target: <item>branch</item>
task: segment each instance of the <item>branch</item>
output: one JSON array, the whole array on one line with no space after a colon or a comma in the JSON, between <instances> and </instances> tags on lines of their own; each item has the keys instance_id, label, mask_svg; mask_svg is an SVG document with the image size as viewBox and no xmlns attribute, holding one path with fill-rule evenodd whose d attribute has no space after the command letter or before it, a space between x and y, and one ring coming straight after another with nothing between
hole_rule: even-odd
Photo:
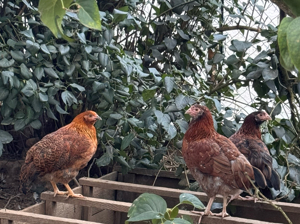
<instances>
[{"instance_id":1,"label":"branch","mask_svg":"<svg viewBox=\"0 0 300 224\"><path fill-rule=\"evenodd\" d=\"M271 2L272 2L278 6L279 8L280 9L284 11L285 13L294 18L296 17L293 13L291 9L285 4L283 0L271 0Z\"/></svg>"},{"instance_id":2,"label":"branch","mask_svg":"<svg viewBox=\"0 0 300 224\"><path fill-rule=\"evenodd\" d=\"M218 28L216 28L217 31L222 32L232 30L243 29L256 32L260 33L261 31L261 29L260 28L256 28L245 26L238 25L236 26L225 26Z\"/></svg>"}]
</instances>

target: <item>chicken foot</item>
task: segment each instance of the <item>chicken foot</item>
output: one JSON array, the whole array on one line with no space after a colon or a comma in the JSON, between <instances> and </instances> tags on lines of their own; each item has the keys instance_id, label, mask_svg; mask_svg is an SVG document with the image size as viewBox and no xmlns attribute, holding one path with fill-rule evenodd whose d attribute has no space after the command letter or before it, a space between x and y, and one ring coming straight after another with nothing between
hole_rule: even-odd
<instances>
[{"instance_id":1,"label":"chicken foot","mask_svg":"<svg viewBox=\"0 0 300 224\"><path fill-rule=\"evenodd\" d=\"M223 208L221 213L214 214L214 216L222 217L223 218L227 216L228 216L230 215L226 212L227 202L227 197L224 197L223 195Z\"/></svg>"},{"instance_id":2,"label":"chicken foot","mask_svg":"<svg viewBox=\"0 0 300 224\"><path fill-rule=\"evenodd\" d=\"M57 195L66 195L69 193L66 191L59 191L59 190L55 182L51 181L50 181L54 190L54 197Z\"/></svg>"},{"instance_id":3,"label":"chicken foot","mask_svg":"<svg viewBox=\"0 0 300 224\"><path fill-rule=\"evenodd\" d=\"M203 216L205 215L209 216L210 215L216 215L210 211L211 209L211 207L215 198L215 196L211 198L210 198L208 203L204 212L192 211L192 213L195 213L200 215L198 222L198 224L200 224Z\"/></svg>"},{"instance_id":4,"label":"chicken foot","mask_svg":"<svg viewBox=\"0 0 300 224\"><path fill-rule=\"evenodd\" d=\"M69 184L64 184L64 185L66 188L68 192L67 193L67 197L83 198L84 198L84 196L80 194L75 194L71 188L70 188Z\"/></svg>"}]
</instances>

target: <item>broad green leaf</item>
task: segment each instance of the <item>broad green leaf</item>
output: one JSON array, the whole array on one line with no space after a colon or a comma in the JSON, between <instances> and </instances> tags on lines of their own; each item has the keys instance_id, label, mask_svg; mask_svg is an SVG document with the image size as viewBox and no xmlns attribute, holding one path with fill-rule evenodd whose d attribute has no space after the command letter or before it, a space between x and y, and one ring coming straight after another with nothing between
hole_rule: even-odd
<instances>
[{"instance_id":1,"label":"broad green leaf","mask_svg":"<svg viewBox=\"0 0 300 224\"><path fill-rule=\"evenodd\" d=\"M0 130L0 142L4 144L6 144L10 143L13 139L12 135L8 132L6 131Z\"/></svg>"},{"instance_id":2,"label":"broad green leaf","mask_svg":"<svg viewBox=\"0 0 300 224\"><path fill-rule=\"evenodd\" d=\"M118 23L126 19L128 14L128 12L123 11L116 9L114 9L113 12L113 17L114 15L113 19L114 23Z\"/></svg>"},{"instance_id":3,"label":"broad green leaf","mask_svg":"<svg viewBox=\"0 0 300 224\"><path fill-rule=\"evenodd\" d=\"M96 1L78 0L76 2L79 6L78 17L81 23L85 26L92 29L101 30L101 24L99 11L98 6Z\"/></svg>"},{"instance_id":4,"label":"broad green leaf","mask_svg":"<svg viewBox=\"0 0 300 224\"><path fill-rule=\"evenodd\" d=\"M47 54L50 54L50 52L45 44L43 44L40 46L42 51Z\"/></svg>"},{"instance_id":5,"label":"broad green leaf","mask_svg":"<svg viewBox=\"0 0 300 224\"><path fill-rule=\"evenodd\" d=\"M122 156L118 156L117 158L117 162L126 167L130 169L131 168L127 162L126 161L124 157Z\"/></svg>"},{"instance_id":6,"label":"broad green leaf","mask_svg":"<svg viewBox=\"0 0 300 224\"><path fill-rule=\"evenodd\" d=\"M44 71L43 67L36 67L33 73L34 73L35 77L39 80L44 76Z\"/></svg>"},{"instance_id":7,"label":"broad green leaf","mask_svg":"<svg viewBox=\"0 0 300 224\"><path fill-rule=\"evenodd\" d=\"M169 139L173 139L177 134L177 131L175 127L173 122L172 122L166 127L167 126L163 126L166 131L167 131Z\"/></svg>"},{"instance_id":8,"label":"broad green leaf","mask_svg":"<svg viewBox=\"0 0 300 224\"><path fill-rule=\"evenodd\" d=\"M20 66L22 76L26 79L31 79L32 78L32 74L24 63L23 62Z\"/></svg>"},{"instance_id":9,"label":"broad green leaf","mask_svg":"<svg viewBox=\"0 0 300 224\"><path fill-rule=\"evenodd\" d=\"M57 111L61 114L70 114L64 110L57 104L55 106Z\"/></svg>"},{"instance_id":10,"label":"broad green leaf","mask_svg":"<svg viewBox=\"0 0 300 224\"><path fill-rule=\"evenodd\" d=\"M32 128L36 129L40 129L42 126L42 122L41 124L40 120L35 120L31 122L30 125Z\"/></svg>"},{"instance_id":11,"label":"broad green leaf","mask_svg":"<svg viewBox=\"0 0 300 224\"><path fill-rule=\"evenodd\" d=\"M60 45L58 48L58 49L61 54L62 55L66 55L68 52L69 54L70 48L68 45L64 46L65 45Z\"/></svg>"},{"instance_id":12,"label":"broad green leaf","mask_svg":"<svg viewBox=\"0 0 300 224\"><path fill-rule=\"evenodd\" d=\"M64 35L63 34L61 25L62 23L63 16L65 15L66 11L63 7L62 2L63 2L65 8L69 8L71 3L74 1L72 0L50 0L52 1L46 0L41 0L39 1L38 10L41 15L41 19L44 24L50 29L55 36L55 37L59 37L61 36L67 39L68 40L71 38L68 38Z\"/></svg>"},{"instance_id":13,"label":"broad green leaf","mask_svg":"<svg viewBox=\"0 0 300 224\"><path fill-rule=\"evenodd\" d=\"M114 119L118 120L124 117L120 114L116 113L112 114L110 114L110 117Z\"/></svg>"},{"instance_id":14,"label":"broad green leaf","mask_svg":"<svg viewBox=\"0 0 300 224\"><path fill-rule=\"evenodd\" d=\"M214 56L213 61L214 64L216 64L222 61L225 57L225 55L218 53L217 52Z\"/></svg>"},{"instance_id":15,"label":"broad green leaf","mask_svg":"<svg viewBox=\"0 0 300 224\"><path fill-rule=\"evenodd\" d=\"M156 92L156 89L145 89L142 93L143 100L146 102L147 100L151 99L155 96Z\"/></svg>"},{"instance_id":16,"label":"broad green leaf","mask_svg":"<svg viewBox=\"0 0 300 224\"><path fill-rule=\"evenodd\" d=\"M32 54L30 55L35 55L39 50L40 49L40 45L39 44L34 42L30 40L26 40L26 49Z\"/></svg>"},{"instance_id":17,"label":"broad green leaf","mask_svg":"<svg viewBox=\"0 0 300 224\"><path fill-rule=\"evenodd\" d=\"M263 80L264 79L266 81L273 80L278 77L278 70L276 69L277 70L266 68L262 71Z\"/></svg>"},{"instance_id":18,"label":"broad green leaf","mask_svg":"<svg viewBox=\"0 0 300 224\"><path fill-rule=\"evenodd\" d=\"M288 26L287 31L287 39L288 51L292 62L299 71L300 69L300 59L299 55L300 43L300 28L299 30L300 24L300 17L298 17L293 20L293 22L292 20Z\"/></svg>"},{"instance_id":19,"label":"broad green leaf","mask_svg":"<svg viewBox=\"0 0 300 224\"><path fill-rule=\"evenodd\" d=\"M176 47L177 43L177 40L176 39L172 39L167 37L164 39L164 42L166 46L168 49L168 50L172 50Z\"/></svg>"},{"instance_id":20,"label":"broad green leaf","mask_svg":"<svg viewBox=\"0 0 300 224\"><path fill-rule=\"evenodd\" d=\"M25 119L19 119L15 121L14 126L15 131L18 131L24 128L26 124L25 123Z\"/></svg>"},{"instance_id":21,"label":"broad green leaf","mask_svg":"<svg viewBox=\"0 0 300 224\"><path fill-rule=\"evenodd\" d=\"M219 34L213 34L214 40L215 41L222 41L226 39L227 37L227 35Z\"/></svg>"},{"instance_id":22,"label":"broad green leaf","mask_svg":"<svg viewBox=\"0 0 300 224\"><path fill-rule=\"evenodd\" d=\"M1 87L0 90L0 101L2 101L6 99L9 94L9 90L5 89L7 88Z\"/></svg>"},{"instance_id":23,"label":"broad green leaf","mask_svg":"<svg viewBox=\"0 0 300 224\"><path fill-rule=\"evenodd\" d=\"M24 54L20 51L10 51L10 53L13 59L19 62L25 62L25 58Z\"/></svg>"},{"instance_id":24,"label":"broad green leaf","mask_svg":"<svg viewBox=\"0 0 300 224\"><path fill-rule=\"evenodd\" d=\"M247 49L253 45L253 44L247 41L244 41L234 40L233 39L232 44L229 49L236 52L243 52L247 50Z\"/></svg>"},{"instance_id":25,"label":"broad green leaf","mask_svg":"<svg viewBox=\"0 0 300 224\"><path fill-rule=\"evenodd\" d=\"M48 75L53 78L59 78L59 77L56 72L55 72L53 68L46 68L45 66L44 71L47 75Z\"/></svg>"},{"instance_id":26,"label":"broad green leaf","mask_svg":"<svg viewBox=\"0 0 300 224\"><path fill-rule=\"evenodd\" d=\"M135 134L131 133L130 134L124 137L122 141L121 148L121 150L123 150L129 146L131 142L134 137L134 135Z\"/></svg>"},{"instance_id":27,"label":"broad green leaf","mask_svg":"<svg viewBox=\"0 0 300 224\"><path fill-rule=\"evenodd\" d=\"M37 86L35 82L31 79L27 80L26 84L21 91L23 93L28 97L32 96L35 92L37 90Z\"/></svg>"},{"instance_id":28,"label":"broad green leaf","mask_svg":"<svg viewBox=\"0 0 300 224\"><path fill-rule=\"evenodd\" d=\"M66 90L62 92L61 97L64 103L69 106L72 106L73 103L77 104L77 100L75 96L74 97L73 93Z\"/></svg>"},{"instance_id":29,"label":"broad green leaf","mask_svg":"<svg viewBox=\"0 0 300 224\"><path fill-rule=\"evenodd\" d=\"M5 68L11 67L15 62L15 60L14 59L8 60L5 58L4 58L0 60L0 67Z\"/></svg>"},{"instance_id":30,"label":"broad green leaf","mask_svg":"<svg viewBox=\"0 0 300 224\"><path fill-rule=\"evenodd\" d=\"M41 102L47 102L48 100L48 95L47 95L43 93L39 92L39 98Z\"/></svg>"},{"instance_id":31,"label":"broad green leaf","mask_svg":"<svg viewBox=\"0 0 300 224\"><path fill-rule=\"evenodd\" d=\"M113 104L114 91L111 87L110 89L105 89L105 90L102 94L104 98L108 103Z\"/></svg>"},{"instance_id":32,"label":"broad green leaf","mask_svg":"<svg viewBox=\"0 0 300 224\"><path fill-rule=\"evenodd\" d=\"M108 153L104 153L100 158L96 160L96 164L98 167L105 166L109 165L109 164L111 161L111 159Z\"/></svg>"},{"instance_id":33,"label":"broad green leaf","mask_svg":"<svg viewBox=\"0 0 300 224\"><path fill-rule=\"evenodd\" d=\"M81 92L85 91L85 88L84 87L79 85L75 83L73 83L69 85L77 89Z\"/></svg>"},{"instance_id":34,"label":"broad green leaf","mask_svg":"<svg viewBox=\"0 0 300 224\"><path fill-rule=\"evenodd\" d=\"M129 219L127 221L131 222L136 221L141 221L155 219L161 219L163 218L167 208L167 204L163 198L157 195L148 193L143 193L143 194L138 197L138 198L134 200L130 208L129 207L128 215Z\"/></svg>"},{"instance_id":35,"label":"broad green leaf","mask_svg":"<svg viewBox=\"0 0 300 224\"><path fill-rule=\"evenodd\" d=\"M266 145L273 143L275 140L273 136L269 133L265 133L263 136L263 140Z\"/></svg>"},{"instance_id":36,"label":"broad green leaf","mask_svg":"<svg viewBox=\"0 0 300 224\"><path fill-rule=\"evenodd\" d=\"M174 87L174 77L172 77L166 76L164 79L164 83L167 91L168 93L172 92L172 91Z\"/></svg>"},{"instance_id":37,"label":"broad green leaf","mask_svg":"<svg viewBox=\"0 0 300 224\"><path fill-rule=\"evenodd\" d=\"M283 67L289 71L293 70L293 63L292 63L288 49L287 38L287 33L288 27L292 21L294 19L290 17L285 17L281 22L278 29L278 43L280 51L280 60Z\"/></svg>"},{"instance_id":38,"label":"broad green leaf","mask_svg":"<svg viewBox=\"0 0 300 224\"><path fill-rule=\"evenodd\" d=\"M188 204L192 205L196 208L201 209L205 209L205 207L201 201L195 196L191 194L187 193L184 193L179 196L180 202L182 204Z\"/></svg>"}]
</instances>

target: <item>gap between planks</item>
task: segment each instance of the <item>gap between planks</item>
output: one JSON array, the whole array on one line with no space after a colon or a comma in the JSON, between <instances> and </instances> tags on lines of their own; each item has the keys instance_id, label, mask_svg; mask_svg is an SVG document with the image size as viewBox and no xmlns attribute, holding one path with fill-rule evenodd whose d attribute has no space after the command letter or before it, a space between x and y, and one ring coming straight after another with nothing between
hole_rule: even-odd
<instances>
[{"instance_id":1,"label":"gap between planks","mask_svg":"<svg viewBox=\"0 0 300 224\"><path fill-rule=\"evenodd\" d=\"M10 220L18 222L24 222L32 224L51 224L55 223L60 224L90 224L95 223L97 222L84 221L75 219L64 218L60 217L51 216L27 212L1 209L0 212L0 221L3 220ZM102 224L104 223L100 223L98 221L97 224Z\"/></svg>"},{"instance_id":2,"label":"gap between planks","mask_svg":"<svg viewBox=\"0 0 300 224\"><path fill-rule=\"evenodd\" d=\"M194 195L198 197L202 201L208 202L208 198L206 194L202 192L196 192L187 190L173 189L162 187L144 185L128 183L115 181L96 179L83 177L79 179L79 183L82 185L97 187L105 189L125 191L131 192L142 193L147 192L156 194L162 196L174 198L179 198L179 195L183 193L189 193ZM259 201L255 203L253 202L238 200L234 200L231 204L236 206L249 207L259 209L271 210L278 211L278 210L266 202ZM285 212L297 213L298 214L300 210L300 204L294 204L290 203L280 202L273 201L274 204L281 207ZM223 198L221 196L216 196L216 202L222 202Z\"/></svg>"},{"instance_id":3,"label":"gap between planks","mask_svg":"<svg viewBox=\"0 0 300 224\"><path fill-rule=\"evenodd\" d=\"M44 200L57 202L70 204L97 208L110 210L119 212L123 212L127 213L132 203L117 201L103 199L87 197L83 198L66 198L66 196L57 195L56 197L53 197L54 194L51 192L43 192L41 195L41 199ZM211 216L204 216L202 219L202 223L211 224L278 224L273 222L266 222L248 219L235 217L228 217L224 218ZM199 218L199 215L193 213L188 211L179 210L179 215L188 215L195 219Z\"/></svg>"}]
</instances>

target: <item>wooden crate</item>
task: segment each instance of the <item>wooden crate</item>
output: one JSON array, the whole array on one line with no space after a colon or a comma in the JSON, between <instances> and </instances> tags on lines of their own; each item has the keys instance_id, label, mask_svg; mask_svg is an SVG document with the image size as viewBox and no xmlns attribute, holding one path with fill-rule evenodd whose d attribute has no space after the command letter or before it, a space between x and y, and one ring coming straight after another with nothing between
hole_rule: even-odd
<instances>
[{"instance_id":1,"label":"wooden crate","mask_svg":"<svg viewBox=\"0 0 300 224\"><path fill-rule=\"evenodd\" d=\"M121 173L118 167L115 171L98 179L88 178L82 178L78 180L82 186L74 189L75 193L82 193L85 197L84 199L72 198L67 198L64 196L59 196L53 197L53 192L45 192L41 194L42 203L27 208L21 211L0 210L0 223L15 223L19 224L28 223L36 223L40 224L47 223L55 223L59 224L72 223L86 223L123 224L127 218L126 215L132 201L142 193L147 192L160 195L167 201L168 207L172 207L177 204L181 193L191 193L197 196L203 202L207 202L208 198L204 193L187 191L188 190L178 189L178 183L180 179L171 172L163 171L156 177L158 171L143 169L136 169L125 175ZM218 217L203 217L202 223L213 224L246 224L287 223L280 212L268 204L263 202L253 202L236 200L231 203L231 206L235 206L237 211L234 215L239 217L227 217L223 219ZM300 219L300 205L291 203L273 202L285 211L294 224L297 224ZM190 215L196 223L199 217L198 215L184 210L180 210L180 215ZM222 198L217 196L216 201L221 202ZM155 180L155 186L151 186Z\"/></svg>"}]
</instances>

